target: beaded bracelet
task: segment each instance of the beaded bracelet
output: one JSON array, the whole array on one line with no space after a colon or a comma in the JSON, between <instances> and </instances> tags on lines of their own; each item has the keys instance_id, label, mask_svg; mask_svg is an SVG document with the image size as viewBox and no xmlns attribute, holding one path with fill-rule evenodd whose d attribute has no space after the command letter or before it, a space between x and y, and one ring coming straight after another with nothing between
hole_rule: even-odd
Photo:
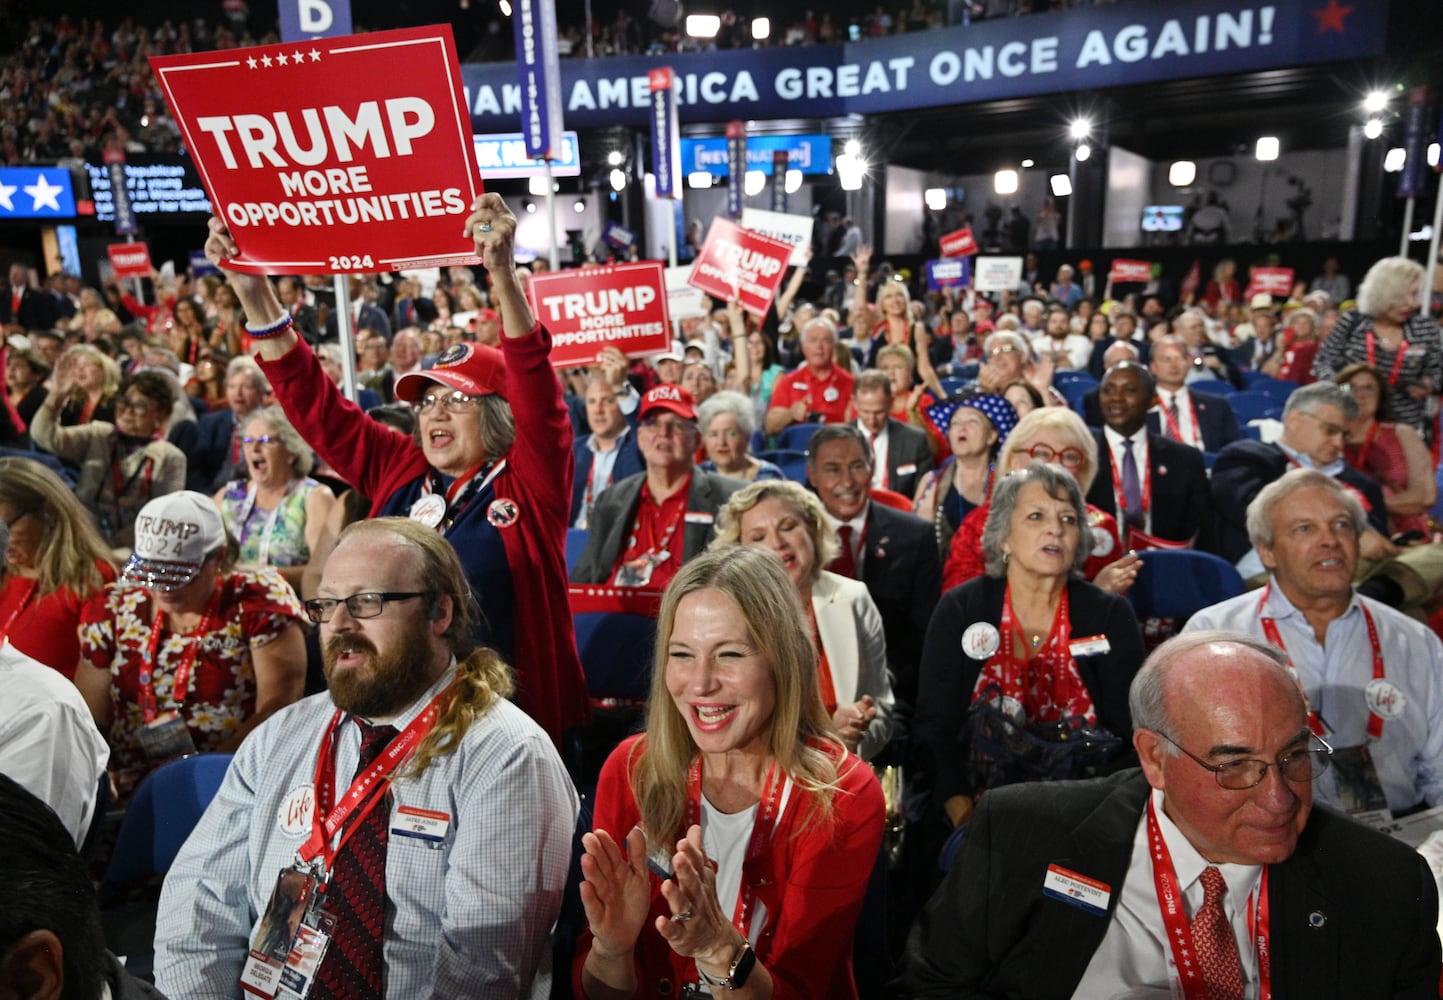
<instances>
[{"instance_id":1,"label":"beaded bracelet","mask_svg":"<svg viewBox=\"0 0 1443 1000\"><path fill-rule=\"evenodd\" d=\"M254 327L247 321L244 326L251 338L259 340L271 338L279 335L293 325L293 318L289 315L283 315L281 319L271 325L258 328Z\"/></svg>"}]
</instances>

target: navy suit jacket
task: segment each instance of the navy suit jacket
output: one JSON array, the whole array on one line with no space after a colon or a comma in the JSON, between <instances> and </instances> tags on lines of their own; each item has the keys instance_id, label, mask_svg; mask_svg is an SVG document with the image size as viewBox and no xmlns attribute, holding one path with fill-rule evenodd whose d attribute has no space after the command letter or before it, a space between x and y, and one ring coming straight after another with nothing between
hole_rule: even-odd
<instances>
[{"instance_id":1,"label":"navy suit jacket","mask_svg":"<svg viewBox=\"0 0 1443 1000\"><path fill-rule=\"evenodd\" d=\"M1182 542L1192 540L1207 528L1211 503L1208 478L1201 451L1149 432L1147 439L1151 492L1150 505L1152 534L1163 539ZM1117 516L1112 468L1112 453L1103 430L1093 430L1099 448L1099 470L1086 497L1089 504Z\"/></svg>"},{"instance_id":2,"label":"navy suit jacket","mask_svg":"<svg viewBox=\"0 0 1443 1000\"><path fill-rule=\"evenodd\" d=\"M1231 406L1224 397L1196 391L1188 386L1188 394L1192 402L1203 444L1203 451L1217 453L1232 442L1242 440L1246 437ZM1147 425L1150 433L1163 434L1164 421L1160 410L1154 409L1147 414Z\"/></svg>"},{"instance_id":3,"label":"navy suit jacket","mask_svg":"<svg viewBox=\"0 0 1443 1000\"><path fill-rule=\"evenodd\" d=\"M363 327L381 333L389 342L392 336L392 328L390 320L384 311L377 307L365 302L361 307L360 320L353 330L353 335ZM335 340L338 336L338 323L335 309L327 313L326 326L327 339Z\"/></svg>"},{"instance_id":4,"label":"navy suit jacket","mask_svg":"<svg viewBox=\"0 0 1443 1000\"><path fill-rule=\"evenodd\" d=\"M589 446L590 434L576 439L573 444L575 468L572 493L572 500L568 524L574 524L582 506L595 455ZM644 461L639 451L636 431L630 428L619 445L619 449L612 472L611 482L616 483L644 470ZM593 503L606 488L610 484L602 484L593 497Z\"/></svg>"},{"instance_id":5,"label":"navy suit jacket","mask_svg":"<svg viewBox=\"0 0 1443 1000\"><path fill-rule=\"evenodd\" d=\"M186 488L209 495L222 485L214 482L230 455L236 423L234 412L227 407L204 414L199 420L179 423L172 430L168 440L187 455ZM244 470L244 461L239 468Z\"/></svg>"}]
</instances>

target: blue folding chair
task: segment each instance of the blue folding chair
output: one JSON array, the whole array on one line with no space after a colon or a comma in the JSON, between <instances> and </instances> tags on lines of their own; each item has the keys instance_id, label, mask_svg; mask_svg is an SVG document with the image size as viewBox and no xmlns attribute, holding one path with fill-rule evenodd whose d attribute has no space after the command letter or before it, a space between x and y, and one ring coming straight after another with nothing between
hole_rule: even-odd
<instances>
[{"instance_id":1,"label":"blue folding chair","mask_svg":"<svg viewBox=\"0 0 1443 1000\"><path fill-rule=\"evenodd\" d=\"M1088 393L1097 388L1097 383L1087 380L1075 380L1066 381L1055 385L1056 390L1060 393L1074 412L1085 417L1084 410L1084 399Z\"/></svg>"},{"instance_id":2,"label":"blue folding chair","mask_svg":"<svg viewBox=\"0 0 1443 1000\"><path fill-rule=\"evenodd\" d=\"M573 571L578 563L589 536L589 529L568 528L565 553L568 575Z\"/></svg>"},{"instance_id":3,"label":"blue folding chair","mask_svg":"<svg viewBox=\"0 0 1443 1000\"><path fill-rule=\"evenodd\" d=\"M819 423L800 423L789 426L776 436L776 444L778 449L785 450L805 451L812 435L823 425Z\"/></svg>"},{"instance_id":4,"label":"blue folding chair","mask_svg":"<svg viewBox=\"0 0 1443 1000\"><path fill-rule=\"evenodd\" d=\"M1089 372L1081 370L1065 369L1054 372L1052 381L1054 387L1060 391L1064 385L1076 382L1085 382L1090 387L1095 387L1100 383Z\"/></svg>"},{"instance_id":5,"label":"blue folding chair","mask_svg":"<svg viewBox=\"0 0 1443 1000\"><path fill-rule=\"evenodd\" d=\"M1240 391L1230 382L1224 379L1201 379L1188 383L1187 387L1192 391L1219 396L1231 396Z\"/></svg>"},{"instance_id":6,"label":"blue folding chair","mask_svg":"<svg viewBox=\"0 0 1443 1000\"><path fill-rule=\"evenodd\" d=\"M209 753L190 756L162 765L141 782L127 807L105 878L106 885L117 886L167 872L179 850L194 828L219 788L232 758L231 754Z\"/></svg>"},{"instance_id":7,"label":"blue folding chair","mask_svg":"<svg viewBox=\"0 0 1443 1000\"><path fill-rule=\"evenodd\" d=\"M1141 565L1136 579L1128 595L1139 618L1152 617L1175 619L1182 623L1198 611L1245 592L1244 582L1232 564L1215 555L1194 550L1151 550L1140 553Z\"/></svg>"},{"instance_id":8,"label":"blue folding chair","mask_svg":"<svg viewBox=\"0 0 1443 1000\"><path fill-rule=\"evenodd\" d=\"M1279 379L1267 379L1251 387L1255 391L1261 392L1269 397L1275 405L1280 407L1286 405L1288 399L1300 386L1296 383Z\"/></svg>"},{"instance_id":9,"label":"blue folding chair","mask_svg":"<svg viewBox=\"0 0 1443 1000\"><path fill-rule=\"evenodd\" d=\"M954 365L952 371L953 377L968 381L973 380L977 377L981 366L980 362L973 361L960 365Z\"/></svg>"},{"instance_id":10,"label":"blue folding chair","mask_svg":"<svg viewBox=\"0 0 1443 1000\"><path fill-rule=\"evenodd\" d=\"M1268 412L1277 408L1277 402L1265 392L1246 390L1228 395L1228 401L1241 424L1252 420L1264 418Z\"/></svg>"},{"instance_id":11,"label":"blue folding chair","mask_svg":"<svg viewBox=\"0 0 1443 1000\"><path fill-rule=\"evenodd\" d=\"M651 679L651 660L656 634L656 619L643 615L616 611L596 612L574 613L573 618L578 650L589 694L594 704L600 703L612 707L638 707L646 703Z\"/></svg>"},{"instance_id":12,"label":"blue folding chair","mask_svg":"<svg viewBox=\"0 0 1443 1000\"><path fill-rule=\"evenodd\" d=\"M945 395L950 398L961 393L966 386L968 380L958 377L948 377L940 380L941 387Z\"/></svg>"},{"instance_id":13,"label":"blue folding chair","mask_svg":"<svg viewBox=\"0 0 1443 1000\"><path fill-rule=\"evenodd\" d=\"M795 482L805 484L807 480L806 463L806 452L801 450L777 449L757 454L759 459L771 462L780 467L786 479Z\"/></svg>"},{"instance_id":14,"label":"blue folding chair","mask_svg":"<svg viewBox=\"0 0 1443 1000\"><path fill-rule=\"evenodd\" d=\"M1242 429L1245 436L1253 440L1262 441L1262 436L1261 428L1251 424L1243 424Z\"/></svg>"}]
</instances>

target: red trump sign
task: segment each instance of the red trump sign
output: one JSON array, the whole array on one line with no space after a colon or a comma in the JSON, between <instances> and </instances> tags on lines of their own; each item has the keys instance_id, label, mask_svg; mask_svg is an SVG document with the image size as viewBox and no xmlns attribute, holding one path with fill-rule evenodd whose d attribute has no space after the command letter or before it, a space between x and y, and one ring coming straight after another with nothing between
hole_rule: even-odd
<instances>
[{"instance_id":1,"label":"red trump sign","mask_svg":"<svg viewBox=\"0 0 1443 1000\"><path fill-rule=\"evenodd\" d=\"M765 316L785 273L793 248L790 243L744 229L725 219L719 217L714 220L689 276L689 284L723 301L738 298L743 309L758 316Z\"/></svg>"},{"instance_id":2,"label":"red trump sign","mask_svg":"<svg viewBox=\"0 0 1443 1000\"><path fill-rule=\"evenodd\" d=\"M621 265L544 273L532 276L530 290L533 310L552 335L551 362L554 367L586 366L595 362L602 348L613 345L629 356L656 354L669 349L671 338L663 263L650 261Z\"/></svg>"},{"instance_id":3,"label":"red trump sign","mask_svg":"<svg viewBox=\"0 0 1443 1000\"><path fill-rule=\"evenodd\" d=\"M152 266L147 245L141 242L106 245L107 253L116 277L121 279L150 277Z\"/></svg>"},{"instance_id":4,"label":"red trump sign","mask_svg":"<svg viewBox=\"0 0 1443 1000\"><path fill-rule=\"evenodd\" d=\"M1152 265L1146 261L1131 259L1115 259L1112 263L1109 278L1116 283L1148 282L1152 280L1151 269Z\"/></svg>"},{"instance_id":5,"label":"red trump sign","mask_svg":"<svg viewBox=\"0 0 1443 1000\"><path fill-rule=\"evenodd\" d=\"M219 216L225 220L241 254L228 265L248 272L349 273L476 262L473 244L462 236L462 224L481 188L474 160L472 135L450 27L440 26L156 58L150 61Z\"/></svg>"},{"instance_id":6,"label":"red trump sign","mask_svg":"<svg viewBox=\"0 0 1443 1000\"><path fill-rule=\"evenodd\" d=\"M942 257L956 257L972 255L978 253L978 247L970 227L963 228L942 236L940 240L940 250Z\"/></svg>"},{"instance_id":7,"label":"red trump sign","mask_svg":"<svg viewBox=\"0 0 1443 1000\"><path fill-rule=\"evenodd\" d=\"M1295 278L1294 269L1280 266L1256 266L1251 269L1249 284L1244 294L1249 299L1256 294L1265 293L1273 296L1285 298L1290 295Z\"/></svg>"}]
</instances>

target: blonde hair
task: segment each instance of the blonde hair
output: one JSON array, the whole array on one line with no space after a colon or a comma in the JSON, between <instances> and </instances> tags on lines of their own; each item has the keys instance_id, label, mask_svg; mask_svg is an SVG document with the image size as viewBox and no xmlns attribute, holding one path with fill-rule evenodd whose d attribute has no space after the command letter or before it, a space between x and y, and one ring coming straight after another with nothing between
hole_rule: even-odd
<instances>
[{"instance_id":1,"label":"blonde hair","mask_svg":"<svg viewBox=\"0 0 1443 1000\"><path fill-rule=\"evenodd\" d=\"M1044 406L1031 412L1021 419L1008 435L996 464L1002 476L1012 471L1012 461L1015 454L1026 454L1026 448L1033 443L1032 438L1044 431L1054 431L1064 438L1067 446L1076 447L1084 453L1084 462L1074 475L1083 495L1086 495L1097 473L1099 460L1096 441L1080 417L1070 410L1059 406Z\"/></svg>"},{"instance_id":2,"label":"blonde hair","mask_svg":"<svg viewBox=\"0 0 1443 1000\"><path fill-rule=\"evenodd\" d=\"M748 626L750 639L770 669L775 688L775 705L767 737L769 754L798 787L812 794L813 806L803 827L829 819L839 779L839 760L843 759L837 733L819 695L817 654L797 589L773 555L753 548L738 546L708 552L684 565L664 593L660 613L645 736L634 748L631 769L633 791L648 837L664 839L679 831L685 814L688 769L699 752L685 718L676 707L667 686L666 670L678 606L687 595L704 590L716 590L734 602Z\"/></svg>"},{"instance_id":3,"label":"blonde hair","mask_svg":"<svg viewBox=\"0 0 1443 1000\"><path fill-rule=\"evenodd\" d=\"M732 495L717 517L716 537L708 548L713 551L746 544L741 538L741 522L744 514L765 500L776 499L788 505L808 530L816 553L810 579L815 580L840 551L840 544L827 520L824 507L816 496L795 482L784 480L762 480L753 483Z\"/></svg>"},{"instance_id":4,"label":"blonde hair","mask_svg":"<svg viewBox=\"0 0 1443 1000\"><path fill-rule=\"evenodd\" d=\"M454 549L439 533L407 518L387 517L354 522L341 532L339 541L359 534L388 536L410 544L418 553L416 575L419 585L433 591L432 617L441 598L450 598L452 619L445 635L458 662L455 693L436 724L421 743L404 776L416 779L438 758L454 751L471 725L487 713L499 699L508 697L515 688L508 666L494 649L476 646L472 637L477 610L471 587Z\"/></svg>"},{"instance_id":5,"label":"blonde hair","mask_svg":"<svg viewBox=\"0 0 1443 1000\"><path fill-rule=\"evenodd\" d=\"M1357 307L1361 313L1371 316L1376 316L1397 304L1410 301L1409 290L1413 282L1424 282L1425 272L1421 264L1406 257L1388 257L1378 261L1369 268L1358 288Z\"/></svg>"},{"instance_id":6,"label":"blonde hair","mask_svg":"<svg viewBox=\"0 0 1443 1000\"><path fill-rule=\"evenodd\" d=\"M0 458L0 502L11 504L23 514L36 518L44 525L37 555L40 596L67 587L83 600L100 590L106 582L97 565L103 563L114 566L112 554L99 532L91 515L60 477L39 462L30 458Z\"/></svg>"},{"instance_id":7,"label":"blonde hair","mask_svg":"<svg viewBox=\"0 0 1443 1000\"><path fill-rule=\"evenodd\" d=\"M102 400L111 398L118 392L122 375L119 365L114 359L97 348L89 344L74 344L66 350L67 354L81 361L87 361L100 367L103 373L103 385L101 395ZM78 384L72 392L71 398L78 401L84 398L85 392Z\"/></svg>"}]
</instances>

